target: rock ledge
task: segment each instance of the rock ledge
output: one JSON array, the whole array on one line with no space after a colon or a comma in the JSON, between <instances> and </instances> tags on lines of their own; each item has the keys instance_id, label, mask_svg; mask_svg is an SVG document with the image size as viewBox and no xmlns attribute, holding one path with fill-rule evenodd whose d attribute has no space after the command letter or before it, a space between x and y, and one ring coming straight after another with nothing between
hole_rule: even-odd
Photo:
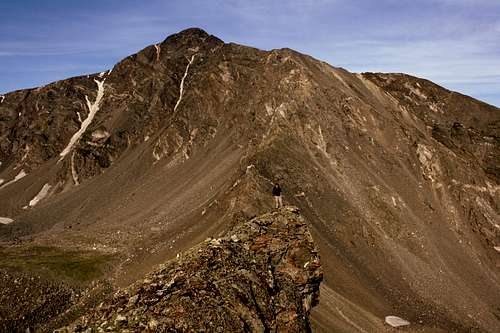
<instances>
[{"instance_id":1,"label":"rock ledge","mask_svg":"<svg viewBox=\"0 0 500 333\"><path fill-rule=\"evenodd\" d=\"M297 209L291 206L239 223L221 239L208 239L164 265L141 281L118 293L95 310L81 318L75 324L59 331L66 332L146 331L163 332L171 331L258 332L271 331L302 332L311 330L309 323L309 311L318 301L320 283L323 275L317 250L304 220L299 214Z\"/></svg>"}]
</instances>

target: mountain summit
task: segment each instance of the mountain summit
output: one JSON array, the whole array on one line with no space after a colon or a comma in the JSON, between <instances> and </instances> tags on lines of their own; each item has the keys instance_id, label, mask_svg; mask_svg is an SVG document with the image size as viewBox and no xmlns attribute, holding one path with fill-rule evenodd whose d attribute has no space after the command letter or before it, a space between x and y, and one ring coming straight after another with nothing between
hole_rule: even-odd
<instances>
[{"instance_id":1,"label":"mountain summit","mask_svg":"<svg viewBox=\"0 0 500 333\"><path fill-rule=\"evenodd\" d=\"M272 210L271 183L280 181L285 203L299 207L320 250L324 276L318 305L311 312L312 329L327 332L391 332L391 322L408 323L405 332L499 332L500 326L498 303L500 296L500 109L410 75L373 73L354 74L289 49L264 51L223 41L199 29L187 29L122 60L109 71L67 79L34 89L11 92L0 98L0 235L4 281L0 325L24 331L28 327L40 330L68 325L118 289L127 287L172 258L210 237L217 238L235 226ZM13 281L24 281L30 291L26 293ZM34 292L44 288L51 293Z\"/></svg>"}]
</instances>

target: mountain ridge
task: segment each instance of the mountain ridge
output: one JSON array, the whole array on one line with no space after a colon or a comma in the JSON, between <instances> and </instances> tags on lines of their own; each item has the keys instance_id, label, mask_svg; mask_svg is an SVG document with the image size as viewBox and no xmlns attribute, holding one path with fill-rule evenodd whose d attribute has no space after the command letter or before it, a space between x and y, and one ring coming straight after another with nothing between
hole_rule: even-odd
<instances>
[{"instance_id":1,"label":"mountain ridge","mask_svg":"<svg viewBox=\"0 0 500 333\"><path fill-rule=\"evenodd\" d=\"M303 332L310 331L309 311L317 302L322 274L319 256L307 227L297 208L289 206L246 221L240 221L222 238L212 239L208 238L188 251L178 254L176 258L166 263L125 290L121 290L104 303L72 324L66 331L109 330L114 331L127 330L165 332L173 330L184 331L272 331Z\"/></svg>"},{"instance_id":2,"label":"mountain ridge","mask_svg":"<svg viewBox=\"0 0 500 333\"><path fill-rule=\"evenodd\" d=\"M15 220L0 227L0 239L3 244L57 244L61 247L115 254L117 262L108 277L116 285L125 286L144 276L153 266L204 240L224 233L237 217L250 218L271 210L270 184L278 179L283 186L286 201L300 208L321 251L325 278L319 304L312 312L312 324L325 331L384 331L383 317L397 314L413 323L408 330L494 332L499 326L495 304L499 292L498 255L495 248L500 242L497 220L499 203L499 109L446 90L423 79L403 75L370 73L352 74L291 50L265 51L224 42L197 29L176 34L121 61L109 72L68 79L32 91L9 93L0 106L0 178L5 180L0 191L0 216ZM96 103L99 107L92 122L62 161L56 162ZM38 196L46 184L51 185L44 198ZM99 103L99 85L102 81L103 97ZM5 186L23 171L26 175Z\"/></svg>"}]
</instances>

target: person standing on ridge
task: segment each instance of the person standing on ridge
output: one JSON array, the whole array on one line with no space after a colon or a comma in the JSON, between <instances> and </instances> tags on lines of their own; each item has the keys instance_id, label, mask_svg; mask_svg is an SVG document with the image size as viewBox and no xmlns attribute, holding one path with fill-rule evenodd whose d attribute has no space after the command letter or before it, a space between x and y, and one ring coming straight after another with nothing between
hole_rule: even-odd
<instances>
[{"instance_id":1,"label":"person standing on ridge","mask_svg":"<svg viewBox=\"0 0 500 333\"><path fill-rule=\"evenodd\" d=\"M275 204L275 208L277 209L281 207L283 207L283 203L281 193L282 191L278 182L276 182L272 190L272 194L274 198Z\"/></svg>"}]
</instances>

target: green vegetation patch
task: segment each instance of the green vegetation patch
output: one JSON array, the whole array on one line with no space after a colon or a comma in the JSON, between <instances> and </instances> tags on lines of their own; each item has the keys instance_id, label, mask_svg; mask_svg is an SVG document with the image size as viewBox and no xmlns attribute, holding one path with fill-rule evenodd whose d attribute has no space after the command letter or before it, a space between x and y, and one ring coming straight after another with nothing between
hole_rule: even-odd
<instances>
[{"instance_id":1,"label":"green vegetation patch","mask_svg":"<svg viewBox=\"0 0 500 333\"><path fill-rule=\"evenodd\" d=\"M51 276L58 279L67 279L79 282L85 282L99 277L103 274L103 270L112 259L111 255L98 254L93 252L71 251L64 250L56 247L42 246L16 247L0 247L0 268L12 269L18 271L27 271Z\"/></svg>"}]
</instances>

